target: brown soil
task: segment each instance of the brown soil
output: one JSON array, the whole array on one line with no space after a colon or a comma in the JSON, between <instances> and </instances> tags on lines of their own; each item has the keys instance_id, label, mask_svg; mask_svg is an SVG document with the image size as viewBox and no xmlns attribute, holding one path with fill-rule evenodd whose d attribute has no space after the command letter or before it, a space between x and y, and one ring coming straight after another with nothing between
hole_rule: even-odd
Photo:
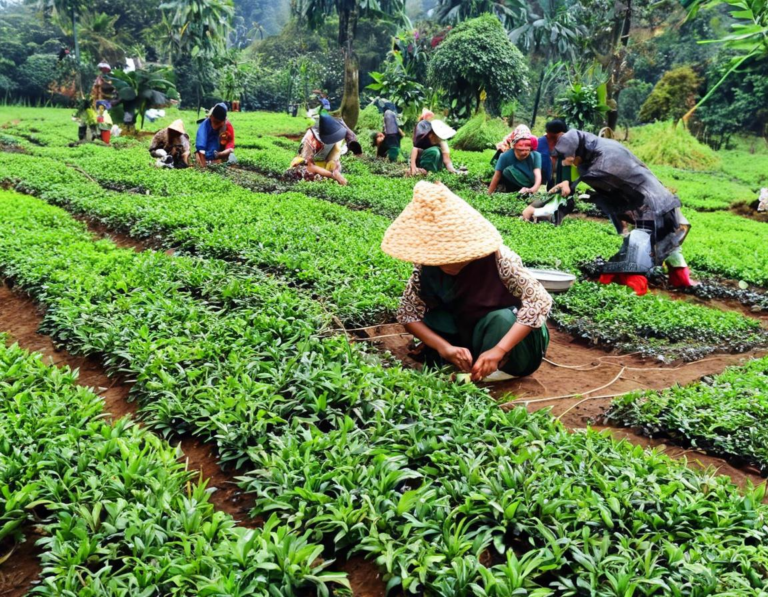
<instances>
[{"instance_id":1,"label":"brown soil","mask_svg":"<svg viewBox=\"0 0 768 597\"><path fill-rule=\"evenodd\" d=\"M609 429L614 436L645 446L664 446L666 453L673 457L688 456L690 466L712 465L741 485L748 479L757 484L765 482L755 471L735 468L722 459L711 457L699 452L666 446L663 441L645 438L631 430L602 427L594 424L608 408L613 397L637 389L662 390L672 385L693 383L704 376L720 373L728 366L739 365L751 359L765 356L768 351L753 351L737 355L719 354L694 362L666 364L634 355L613 355L597 348L590 347L553 328L546 362L531 376L489 386L492 395L506 406L516 404L525 405L531 411L547 408L570 429L583 429L589 425L597 429ZM368 328L364 333L380 348L387 351L407 365L417 367L421 366L408 356L408 348L411 338L398 324Z\"/></svg>"},{"instance_id":2,"label":"brown soil","mask_svg":"<svg viewBox=\"0 0 768 597\"><path fill-rule=\"evenodd\" d=\"M181 438L180 445L189 470L199 471L200 475L199 481L207 481L207 487L217 489L211 496L211 501L218 509L227 513L241 526L252 528L261 526L263 522L260 518L250 518L250 512L254 505L254 498L253 494L247 494L238 488L234 479L235 475L230 471L224 471L219 464L218 458L214 448L210 445L195 438Z\"/></svg>"},{"instance_id":3,"label":"brown soil","mask_svg":"<svg viewBox=\"0 0 768 597\"><path fill-rule=\"evenodd\" d=\"M761 212L757 211L758 200L751 203L743 202L736 203L731 208L731 212L742 217L765 223L768 222L768 212Z\"/></svg>"},{"instance_id":4,"label":"brown soil","mask_svg":"<svg viewBox=\"0 0 768 597\"><path fill-rule=\"evenodd\" d=\"M386 597L386 585L383 580L379 570L374 562L366 560L361 556L353 556L348 560L333 567L332 569L347 573L354 597Z\"/></svg>"},{"instance_id":5,"label":"brown soil","mask_svg":"<svg viewBox=\"0 0 768 597\"><path fill-rule=\"evenodd\" d=\"M26 539L22 544L18 545L7 561L0 565L0 597L22 597L28 594L32 587L37 581L41 568L37 559L38 549L34 544L42 536L32 531L26 531ZM8 552L1 552L0 558L6 556Z\"/></svg>"}]
</instances>

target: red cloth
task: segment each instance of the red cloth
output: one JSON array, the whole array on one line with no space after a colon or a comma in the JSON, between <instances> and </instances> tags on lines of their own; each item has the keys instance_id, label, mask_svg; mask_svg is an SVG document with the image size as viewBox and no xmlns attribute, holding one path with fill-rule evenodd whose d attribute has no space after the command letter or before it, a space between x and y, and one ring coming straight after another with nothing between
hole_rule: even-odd
<instances>
[{"instance_id":1,"label":"red cloth","mask_svg":"<svg viewBox=\"0 0 768 597\"><path fill-rule=\"evenodd\" d=\"M534 137L531 137L530 142L531 140L531 150L533 151L537 151L538 147L538 138Z\"/></svg>"},{"instance_id":2,"label":"red cloth","mask_svg":"<svg viewBox=\"0 0 768 597\"><path fill-rule=\"evenodd\" d=\"M220 135L220 145L219 152L227 149L235 149L235 137L234 130L232 124L228 121L226 121L226 128L224 132Z\"/></svg>"},{"instance_id":3,"label":"red cloth","mask_svg":"<svg viewBox=\"0 0 768 597\"><path fill-rule=\"evenodd\" d=\"M688 267L674 267L668 266L669 272L669 281L671 286L676 287L691 287L693 284L690 278L690 271Z\"/></svg>"},{"instance_id":4,"label":"red cloth","mask_svg":"<svg viewBox=\"0 0 768 597\"><path fill-rule=\"evenodd\" d=\"M642 296L648 293L648 282L645 276L637 274L618 273L620 274L601 274L599 282L603 284L607 284L614 283L624 285L632 288L636 295Z\"/></svg>"}]
</instances>

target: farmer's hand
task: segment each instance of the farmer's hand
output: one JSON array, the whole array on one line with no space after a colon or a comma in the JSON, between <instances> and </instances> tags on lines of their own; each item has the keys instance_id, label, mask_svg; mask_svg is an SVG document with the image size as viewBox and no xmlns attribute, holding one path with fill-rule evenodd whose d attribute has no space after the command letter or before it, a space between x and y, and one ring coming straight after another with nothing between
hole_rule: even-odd
<instances>
[{"instance_id":1,"label":"farmer's hand","mask_svg":"<svg viewBox=\"0 0 768 597\"><path fill-rule=\"evenodd\" d=\"M414 170L416 171L412 171L412 175L416 176L417 175L425 176L428 174L427 173L426 169L420 168L418 168Z\"/></svg>"},{"instance_id":2,"label":"farmer's hand","mask_svg":"<svg viewBox=\"0 0 768 597\"><path fill-rule=\"evenodd\" d=\"M571 190L569 181L563 181L557 185L552 188L549 192L549 194L553 194L559 192L560 192L562 196L566 197L571 194Z\"/></svg>"},{"instance_id":3,"label":"farmer's hand","mask_svg":"<svg viewBox=\"0 0 768 597\"><path fill-rule=\"evenodd\" d=\"M481 354L472 368L472 381L480 381L484 378L497 370L500 362L505 357L506 353L502 348L495 347Z\"/></svg>"},{"instance_id":4,"label":"farmer's hand","mask_svg":"<svg viewBox=\"0 0 768 597\"><path fill-rule=\"evenodd\" d=\"M337 169L337 170L333 171L332 175L334 180L336 180L340 185L345 186L349 183L347 182L346 178L341 174L341 171Z\"/></svg>"},{"instance_id":5,"label":"farmer's hand","mask_svg":"<svg viewBox=\"0 0 768 597\"><path fill-rule=\"evenodd\" d=\"M529 194L533 193L533 190L531 188L525 187L523 188L521 188L519 192L521 194Z\"/></svg>"},{"instance_id":6,"label":"farmer's hand","mask_svg":"<svg viewBox=\"0 0 768 597\"><path fill-rule=\"evenodd\" d=\"M472 370L472 364L473 360L470 350L466 348L449 345L438 353L443 359L453 364L463 372L468 373Z\"/></svg>"}]
</instances>

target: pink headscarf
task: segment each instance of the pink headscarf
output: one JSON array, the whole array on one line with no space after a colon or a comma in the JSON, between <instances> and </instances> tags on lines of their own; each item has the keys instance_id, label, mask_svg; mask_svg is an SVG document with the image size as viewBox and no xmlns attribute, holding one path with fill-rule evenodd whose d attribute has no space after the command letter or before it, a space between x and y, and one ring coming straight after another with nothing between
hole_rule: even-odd
<instances>
[{"instance_id":1,"label":"pink headscarf","mask_svg":"<svg viewBox=\"0 0 768 597\"><path fill-rule=\"evenodd\" d=\"M512 136L512 146L514 147L519 141L524 140L532 140L533 136L529 128L525 125L521 124L513 131Z\"/></svg>"},{"instance_id":2,"label":"pink headscarf","mask_svg":"<svg viewBox=\"0 0 768 597\"><path fill-rule=\"evenodd\" d=\"M536 152L538 145L538 139L534 136L532 134L529 128L525 125L521 124L511 133L505 138L503 142L497 145L497 149L502 150L506 150L515 146L519 141L529 139L531 144L531 150Z\"/></svg>"}]
</instances>

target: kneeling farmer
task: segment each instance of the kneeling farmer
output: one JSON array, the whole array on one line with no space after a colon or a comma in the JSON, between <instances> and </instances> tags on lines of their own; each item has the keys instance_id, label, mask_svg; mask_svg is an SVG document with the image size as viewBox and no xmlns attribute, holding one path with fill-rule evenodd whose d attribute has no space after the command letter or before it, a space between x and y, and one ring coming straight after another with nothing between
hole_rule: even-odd
<instances>
[{"instance_id":1,"label":"kneeling farmer","mask_svg":"<svg viewBox=\"0 0 768 597\"><path fill-rule=\"evenodd\" d=\"M499 381L532 374L541 366L549 341L546 320L553 301L543 287L523 265L520 257L504 245L499 232L477 211L442 184L419 182L415 187L413 200L387 230L382 243L383 251L398 259L415 263L414 271L406 287L397 316L400 323L426 346L428 363L437 364L451 363L464 372L471 373L474 381Z\"/></svg>"}]
</instances>

